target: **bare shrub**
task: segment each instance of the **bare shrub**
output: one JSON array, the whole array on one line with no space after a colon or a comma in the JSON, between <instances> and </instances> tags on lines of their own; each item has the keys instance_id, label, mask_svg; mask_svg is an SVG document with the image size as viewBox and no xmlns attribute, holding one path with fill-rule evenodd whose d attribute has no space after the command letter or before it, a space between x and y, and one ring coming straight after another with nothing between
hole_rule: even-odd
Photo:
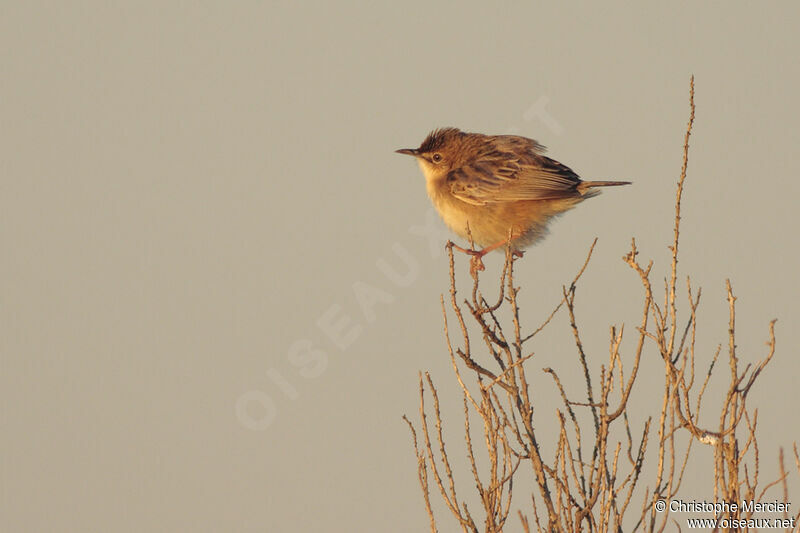
<instances>
[{"instance_id":1,"label":"bare shrub","mask_svg":"<svg viewBox=\"0 0 800 533\"><path fill-rule=\"evenodd\" d=\"M655 510L656 503L678 497L690 455L699 444L714 448L714 501L734 503L762 498L768 489L781 486L787 502L786 470L780 453L780 477L765 486L759 478L758 410L747 405L748 394L775 353L774 319L769 325L766 353L759 363L742 363L736 350L736 300L730 282L726 281L729 316L726 348L719 346L710 361L697 361L695 347L701 290L679 280L678 263L682 193L688 165L689 141L694 119L694 79L690 85L690 115L685 135L682 167L677 187L670 273L661 293L650 278L653 261L640 262L635 240L624 260L641 282L642 314L636 329L633 353L621 354L624 327L611 327L608 359L597 374L590 371L574 309L580 279L590 261L594 242L584 263L547 319L529 332L519 321L518 288L513 277L517 259L508 248L496 298L484 298L478 273L473 271L471 295L460 301L456 289L456 262L452 242L448 244L450 282L449 298L441 297L445 334L452 366L463 395L464 452L481 508L471 507L461 495L469 486L455 483L452 448L446 447L438 391L429 373L419 374L419 420L416 425L404 416L411 430L424 502L432 531L438 531L431 494L438 494L463 531L500 532L513 520L515 530L574 531L663 531L670 519L669 505L663 513ZM542 369L560 396L563 405L555 411L560 432L543 434L535 428L531 385L537 375L526 364L534 354L526 347L560 311L567 313L574 340L576 369L586 380L582 398L576 399L565 389L556 369ZM642 364L653 364L658 358L643 358L644 349L657 351L663 366L663 392L640 427L631 427L628 404ZM729 368L728 385L716 421L708 411L706 395L712 374L724 372L717 359L725 352ZM512 512L512 498L523 477L533 486L529 506L527 496L521 497L516 513ZM717 517L747 519L754 513L740 508ZM793 457L800 472L800 458L795 444ZM544 448L555 450L554 457L544 457Z\"/></svg>"}]
</instances>

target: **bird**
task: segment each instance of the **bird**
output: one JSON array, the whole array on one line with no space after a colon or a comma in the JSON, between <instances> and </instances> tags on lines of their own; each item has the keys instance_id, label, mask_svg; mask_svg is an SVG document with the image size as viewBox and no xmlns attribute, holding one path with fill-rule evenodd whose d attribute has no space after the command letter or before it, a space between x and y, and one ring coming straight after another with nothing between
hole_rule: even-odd
<instances>
[{"instance_id":1,"label":"bird","mask_svg":"<svg viewBox=\"0 0 800 533\"><path fill-rule=\"evenodd\" d=\"M523 249L536 243L547 235L548 222L585 200L600 194L600 187L629 185L630 181L584 181L569 167L544 155L546 148L533 139L514 135L488 135L466 132L454 127L434 129L417 148L395 150L400 154L414 156L426 180L427 193L443 221L454 233L484 249L476 250L454 247L473 256L472 270L483 270L482 256L509 243L513 253L521 257Z\"/></svg>"}]
</instances>

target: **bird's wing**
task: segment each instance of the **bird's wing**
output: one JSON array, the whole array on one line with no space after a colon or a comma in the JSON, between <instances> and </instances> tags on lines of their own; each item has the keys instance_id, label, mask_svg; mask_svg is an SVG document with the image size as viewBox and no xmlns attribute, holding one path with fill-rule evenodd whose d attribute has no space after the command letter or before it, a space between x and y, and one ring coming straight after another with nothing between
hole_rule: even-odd
<instances>
[{"instance_id":1,"label":"bird's wing","mask_svg":"<svg viewBox=\"0 0 800 533\"><path fill-rule=\"evenodd\" d=\"M499 136L492 139L476 158L451 171L447 176L447 182L453 195L465 202L474 205L483 205L492 203L527 200L543 200L573 197L577 195L577 187L582 181L569 167L542 155L544 148L534 141L522 137L508 136Z\"/></svg>"}]
</instances>

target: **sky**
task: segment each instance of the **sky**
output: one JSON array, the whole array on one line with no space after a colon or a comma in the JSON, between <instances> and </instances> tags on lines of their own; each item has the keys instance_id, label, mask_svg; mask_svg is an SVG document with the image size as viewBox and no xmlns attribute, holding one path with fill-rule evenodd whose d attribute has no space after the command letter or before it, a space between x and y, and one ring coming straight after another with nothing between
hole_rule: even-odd
<instances>
[{"instance_id":1,"label":"sky","mask_svg":"<svg viewBox=\"0 0 800 533\"><path fill-rule=\"evenodd\" d=\"M433 128L449 126L490 134L511 133L534 138L585 179L630 180L634 185L609 190L556 220L546 240L530 249L518 266L524 322L533 325L546 318L597 237L598 243L579 290L578 312L592 368L607 361L609 326L637 324L642 302L638 278L622 260L635 237L642 260L653 259L655 280L667 275L676 181L680 171L690 76L695 76L697 106L682 213L680 277L703 289L697 350L705 362L727 338L726 279L730 279L737 299L737 345L743 362L756 362L765 356L769 321L776 317L777 353L749 396L758 411L763 476L777 473L777 453L797 440L798 306L797 192L796 126L800 121L797 4L693 3L464 3L252 2L28 3L6 4L0 17L3 79L0 102L0 305L1 530L8 531L415 531L427 528L408 429L400 416L418 413L418 371L429 371L449 407L461 404L444 341L439 297L449 286L443 243L449 235L431 207L418 166L393 150L416 146ZM567 379L575 370L568 318L559 313L538 345L531 368L554 367ZM696 498L712 499L709 450L701 449L685 490ZM636 391L642 404L661 395L659 368L653 358ZM486 280L497 278L502 257L487 257ZM540 428L552 428L555 405L544 405ZM545 376L536 376L541 390L553 387ZM453 526L441 513L442 531Z\"/></svg>"}]
</instances>

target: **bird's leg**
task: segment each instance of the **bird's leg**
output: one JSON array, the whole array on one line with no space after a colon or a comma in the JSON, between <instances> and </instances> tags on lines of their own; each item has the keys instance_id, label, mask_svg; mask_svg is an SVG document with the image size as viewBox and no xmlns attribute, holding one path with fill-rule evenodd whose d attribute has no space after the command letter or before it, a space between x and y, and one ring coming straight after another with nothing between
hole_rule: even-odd
<instances>
[{"instance_id":1,"label":"bird's leg","mask_svg":"<svg viewBox=\"0 0 800 533\"><path fill-rule=\"evenodd\" d=\"M484 255L499 248L508 244L509 241L510 240L506 239L504 240L487 247L482 250L482 255Z\"/></svg>"},{"instance_id":2,"label":"bird's leg","mask_svg":"<svg viewBox=\"0 0 800 533\"><path fill-rule=\"evenodd\" d=\"M508 244L509 239L504 240L489 246L481 250L466 249L454 244L453 245L454 248L462 252L471 256L471 264L470 271L474 276L479 271L485 270L485 266L483 265L482 258L488 253ZM514 250L513 255L517 257L523 257L523 251Z\"/></svg>"}]
</instances>

